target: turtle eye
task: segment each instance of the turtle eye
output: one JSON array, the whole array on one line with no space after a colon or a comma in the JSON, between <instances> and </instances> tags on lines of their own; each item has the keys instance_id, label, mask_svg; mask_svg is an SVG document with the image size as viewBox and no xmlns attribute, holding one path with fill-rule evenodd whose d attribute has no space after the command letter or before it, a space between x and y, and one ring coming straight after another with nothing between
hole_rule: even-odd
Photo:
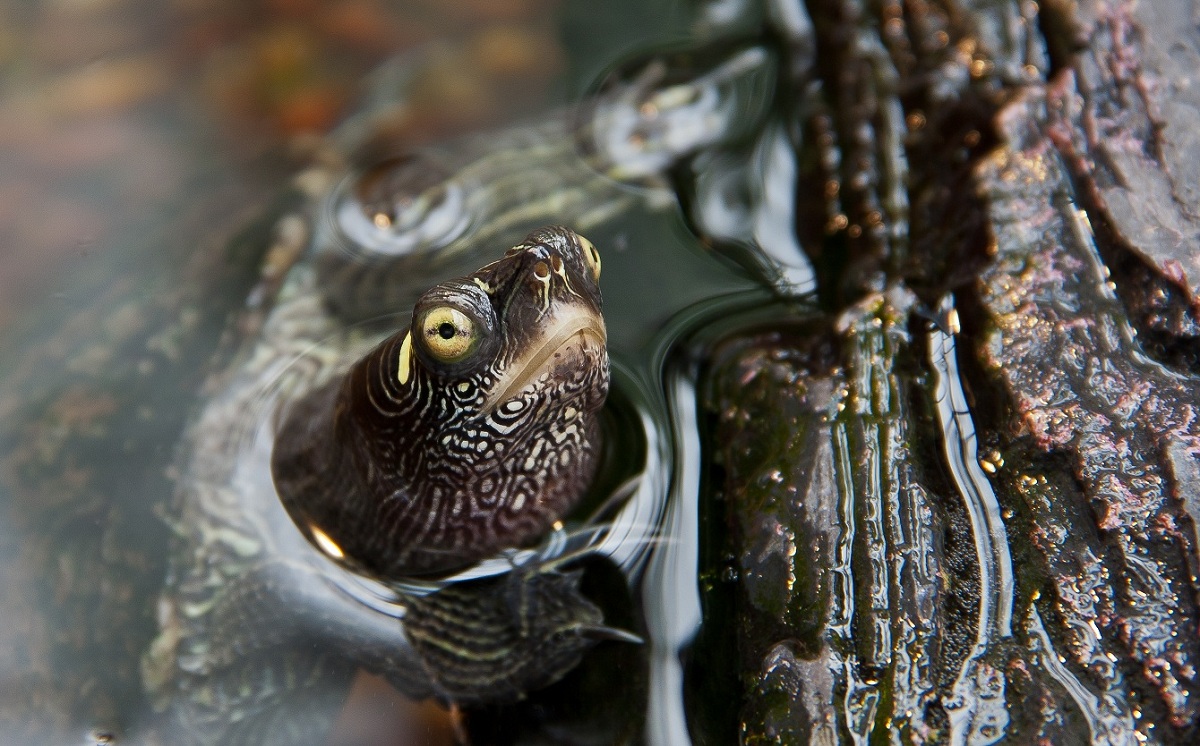
<instances>
[{"instance_id":1,"label":"turtle eye","mask_svg":"<svg viewBox=\"0 0 1200 746\"><path fill-rule=\"evenodd\" d=\"M598 281L601 273L601 259L598 251L591 241L579 235L580 242L586 263L593 273L594 280Z\"/></svg>"},{"instance_id":2,"label":"turtle eye","mask_svg":"<svg viewBox=\"0 0 1200 746\"><path fill-rule=\"evenodd\" d=\"M480 336L479 328L467 315L450 306L438 306L427 312L423 317L420 328L420 336L426 349L436 360L446 363L451 363L463 360L477 348Z\"/></svg>"}]
</instances>

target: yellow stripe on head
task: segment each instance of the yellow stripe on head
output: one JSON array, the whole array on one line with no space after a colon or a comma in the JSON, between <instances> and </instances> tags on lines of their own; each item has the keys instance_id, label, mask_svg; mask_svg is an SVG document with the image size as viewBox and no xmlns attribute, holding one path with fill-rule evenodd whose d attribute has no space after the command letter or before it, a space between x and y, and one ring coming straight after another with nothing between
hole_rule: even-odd
<instances>
[{"instance_id":1,"label":"yellow stripe on head","mask_svg":"<svg viewBox=\"0 0 1200 746\"><path fill-rule=\"evenodd\" d=\"M398 358L398 372L397 377L400 384L405 385L411 377L412 359L412 348L411 331L405 335L401 345Z\"/></svg>"}]
</instances>

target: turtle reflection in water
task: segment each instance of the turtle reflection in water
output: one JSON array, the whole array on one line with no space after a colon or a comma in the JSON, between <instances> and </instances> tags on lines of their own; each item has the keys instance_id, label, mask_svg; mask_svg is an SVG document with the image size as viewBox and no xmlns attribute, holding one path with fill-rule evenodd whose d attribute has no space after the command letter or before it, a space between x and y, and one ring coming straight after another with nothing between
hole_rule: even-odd
<instances>
[{"instance_id":1,"label":"turtle reflection in water","mask_svg":"<svg viewBox=\"0 0 1200 746\"><path fill-rule=\"evenodd\" d=\"M292 743L319 728L330 709L313 707L315 698L339 699L356 664L377 672L413 696L436 696L453 702L511 698L563 676L595 638L623 636L603 626L602 612L578 592L578 573L560 571L561 560L532 560L500 578L465 583L421 596L391 582L409 575L446 572L540 537L580 498L595 470L600 409L608 391L608 361L599 292L600 256L592 244L568 229L538 229L498 260L465 277L436 285L417 301L411 326L372 346L369 336L332 330L304 271L286 289L254 353L220 397L209 404L193 431L194 448L184 488L177 559L164 601L164 628L145 665L176 726L198 740ZM345 595L366 586L344 567L367 572L395 590L384 610L363 606ZM279 646L307 639L317 641L316 653L278 655Z\"/></svg>"}]
</instances>

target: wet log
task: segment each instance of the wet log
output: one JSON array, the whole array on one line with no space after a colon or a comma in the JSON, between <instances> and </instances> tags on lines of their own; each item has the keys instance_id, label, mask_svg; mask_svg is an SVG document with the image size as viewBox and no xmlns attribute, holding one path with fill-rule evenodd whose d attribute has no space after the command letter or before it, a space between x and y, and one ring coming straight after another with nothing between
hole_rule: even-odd
<instances>
[{"instance_id":1,"label":"wet log","mask_svg":"<svg viewBox=\"0 0 1200 746\"><path fill-rule=\"evenodd\" d=\"M754 330L712 348L702 403L712 424L708 474L717 517L730 532L724 550L713 552L711 602L724 604L738 663L736 714L713 728L735 729L747 743L921 742L1188 743L1200 738L1200 514L1200 324L1200 105L1194 80L1200 46L1200 16L1185 2L867 2L816 0L788 6L811 18L813 64L795 65L793 122L797 145L797 233L816 271L820 313Z\"/></svg>"}]
</instances>

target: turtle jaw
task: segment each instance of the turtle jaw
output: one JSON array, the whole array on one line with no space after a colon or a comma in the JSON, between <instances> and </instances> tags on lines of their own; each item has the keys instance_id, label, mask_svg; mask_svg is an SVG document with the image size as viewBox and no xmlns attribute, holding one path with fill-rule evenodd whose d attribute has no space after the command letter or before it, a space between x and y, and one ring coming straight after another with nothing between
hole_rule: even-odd
<instances>
[{"instance_id":1,"label":"turtle jaw","mask_svg":"<svg viewBox=\"0 0 1200 746\"><path fill-rule=\"evenodd\" d=\"M607 336L603 318L598 312L583 304L568 304L555 309L555 318L543 327L541 334L528 345L528 352L512 361L500 374L497 382L483 404L483 414L490 414L499 406L521 395L523 391L535 385L546 376L555 376L557 371L565 368L577 370L606 363L605 347Z\"/></svg>"}]
</instances>

